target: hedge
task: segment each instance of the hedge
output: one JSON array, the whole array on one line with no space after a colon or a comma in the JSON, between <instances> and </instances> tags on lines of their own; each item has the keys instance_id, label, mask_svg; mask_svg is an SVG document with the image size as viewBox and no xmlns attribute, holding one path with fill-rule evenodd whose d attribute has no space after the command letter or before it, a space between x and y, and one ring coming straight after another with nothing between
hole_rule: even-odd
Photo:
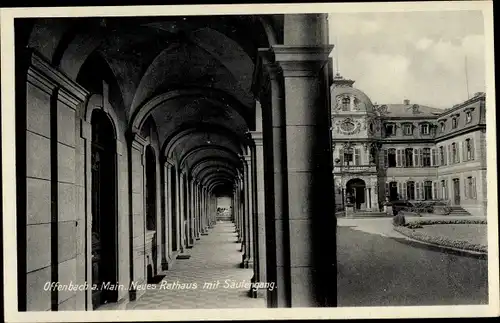
<instances>
[{"instance_id":1,"label":"hedge","mask_svg":"<svg viewBox=\"0 0 500 323\"><path fill-rule=\"evenodd\" d=\"M432 244L448 247L464 250L472 251L476 252L487 253L487 246L476 244L471 243L466 241L458 240L453 240L446 237L435 236L429 235L423 232L412 229L405 226L395 226L394 230L400 233L413 239ZM456 224L473 223L482 224L487 222L479 222L482 220L477 220L477 222L462 222L465 220L458 220L454 223L452 219L451 221L437 221L433 222L429 221L420 221L423 222L431 222L426 224L450 224L448 223Z\"/></svg>"},{"instance_id":2,"label":"hedge","mask_svg":"<svg viewBox=\"0 0 500 323\"><path fill-rule=\"evenodd\" d=\"M438 220L430 219L427 219L423 220L419 220L410 222L413 223L423 225L444 224L487 224L487 223L486 219L482 220L483 219L448 219Z\"/></svg>"}]
</instances>

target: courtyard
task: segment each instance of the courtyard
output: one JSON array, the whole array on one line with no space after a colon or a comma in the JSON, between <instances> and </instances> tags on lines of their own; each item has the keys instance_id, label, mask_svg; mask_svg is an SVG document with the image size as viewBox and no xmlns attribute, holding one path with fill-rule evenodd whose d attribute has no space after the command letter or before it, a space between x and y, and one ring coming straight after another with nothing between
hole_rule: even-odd
<instances>
[{"instance_id":1,"label":"courtyard","mask_svg":"<svg viewBox=\"0 0 500 323\"><path fill-rule=\"evenodd\" d=\"M417 247L400 242L403 236L389 230L391 218L379 219L340 219L337 231L337 247L338 269L337 273L338 305L342 307L361 306L404 306L482 304L487 304L487 260L450 254ZM191 259L178 260L173 269L163 272L163 279L158 285L169 283L196 284L198 288L180 289L162 289L148 290L138 301L128 303L126 308L136 310L148 309L227 308L266 308L265 302L263 298L253 299L248 297L248 289L241 282L249 283L252 277L252 270L239 268L242 253L236 240L233 222L218 222L207 236L203 236L201 242L190 249ZM217 282L221 283L210 288L205 284Z\"/></svg>"}]
</instances>

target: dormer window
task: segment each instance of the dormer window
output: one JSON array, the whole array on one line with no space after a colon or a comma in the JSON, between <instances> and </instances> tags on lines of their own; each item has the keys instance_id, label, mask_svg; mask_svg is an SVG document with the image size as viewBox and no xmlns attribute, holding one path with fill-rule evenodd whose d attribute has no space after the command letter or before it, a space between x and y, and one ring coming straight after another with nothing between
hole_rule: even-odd
<instances>
[{"instance_id":1,"label":"dormer window","mask_svg":"<svg viewBox=\"0 0 500 323\"><path fill-rule=\"evenodd\" d=\"M430 133L430 125L427 123L425 123L421 125L421 134L424 135L429 135Z\"/></svg>"},{"instance_id":2,"label":"dormer window","mask_svg":"<svg viewBox=\"0 0 500 323\"><path fill-rule=\"evenodd\" d=\"M458 125L458 117L453 117L452 120L452 129L456 129Z\"/></svg>"},{"instance_id":3,"label":"dormer window","mask_svg":"<svg viewBox=\"0 0 500 323\"><path fill-rule=\"evenodd\" d=\"M420 113L419 110L419 105L415 104L412 106L412 110L413 114L417 114Z\"/></svg>"},{"instance_id":4,"label":"dormer window","mask_svg":"<svg viewBox=\"0 0 500 323\"><path fill-rule=\"evenodd\" d=\"M466 117L465 120L467 124L471 122L472 120L472 112L469 110L464 113L466 113Z\"/></svg>"},{"instance_id":5,"label":"dormer window","mask_svg":"<svg viewBox=\"0 0 500 323\"><path fill-rule=\"evenodd\" d=\"M349 97L346 97L342 98L342 111L348 111L350 107L350 101L351 101Z\"/></svg>"},{"instance_id":6,"label":"dormer window","mask_svg":"<svg viewBox=\"0 0 500 323\"><path fill-rule=\"evenodd\" d=\"M440 124L440 132L443 133L445 132L446 128L446 124L443 120Z\"/></svg>"},{"instance_id":7,"label":"dormer window","mask_svg":"<svg viewBox=\"0 0 500 323\"><path fill-rule=\"evenodd\" d=\"M411 124L404 124L403 127L403 131L404 135L408 136L413 134L413 125Z\"/></svg>"}]
</instances>

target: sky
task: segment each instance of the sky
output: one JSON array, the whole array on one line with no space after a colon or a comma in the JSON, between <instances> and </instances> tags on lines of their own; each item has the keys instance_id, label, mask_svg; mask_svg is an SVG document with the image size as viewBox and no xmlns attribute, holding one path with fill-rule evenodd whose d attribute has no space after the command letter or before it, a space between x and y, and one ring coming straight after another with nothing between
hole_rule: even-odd
<instances>
[{"instance_id":1,"label":"sky","mask_svg":"<svg viewBox=\"0 0 500 323\"><path fill-rule=\"evenodd\" d=\"M330 43L335 45L332 55L334 59L333 69L335 74L337 62L341 76L354 80L354 86L367 94L374 103L402 103L405 98L411 102L438 108L448 108L467 99L467 83L470 97L477 92L485 92L485 60L484 23L481 11L457 11L421 12L356 13L339 13L329 14L329 29Z\"/></svg>"}]
</instances>

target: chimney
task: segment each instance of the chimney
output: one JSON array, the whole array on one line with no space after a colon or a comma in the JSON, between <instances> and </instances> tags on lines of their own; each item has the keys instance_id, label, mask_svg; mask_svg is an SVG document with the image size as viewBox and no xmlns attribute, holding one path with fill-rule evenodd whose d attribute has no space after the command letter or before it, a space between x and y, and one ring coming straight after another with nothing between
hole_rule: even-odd
<instances>
[{"instance_id":1,"label":"chimney","mask_svg":"<svg viewBox=\"0 0 500 323\"><path fill-rule=\"evenodd\" d=\"M404 105L409 105L410 104L410 100L406 99L404 101Z\"/></svg>"}]
</instances>

